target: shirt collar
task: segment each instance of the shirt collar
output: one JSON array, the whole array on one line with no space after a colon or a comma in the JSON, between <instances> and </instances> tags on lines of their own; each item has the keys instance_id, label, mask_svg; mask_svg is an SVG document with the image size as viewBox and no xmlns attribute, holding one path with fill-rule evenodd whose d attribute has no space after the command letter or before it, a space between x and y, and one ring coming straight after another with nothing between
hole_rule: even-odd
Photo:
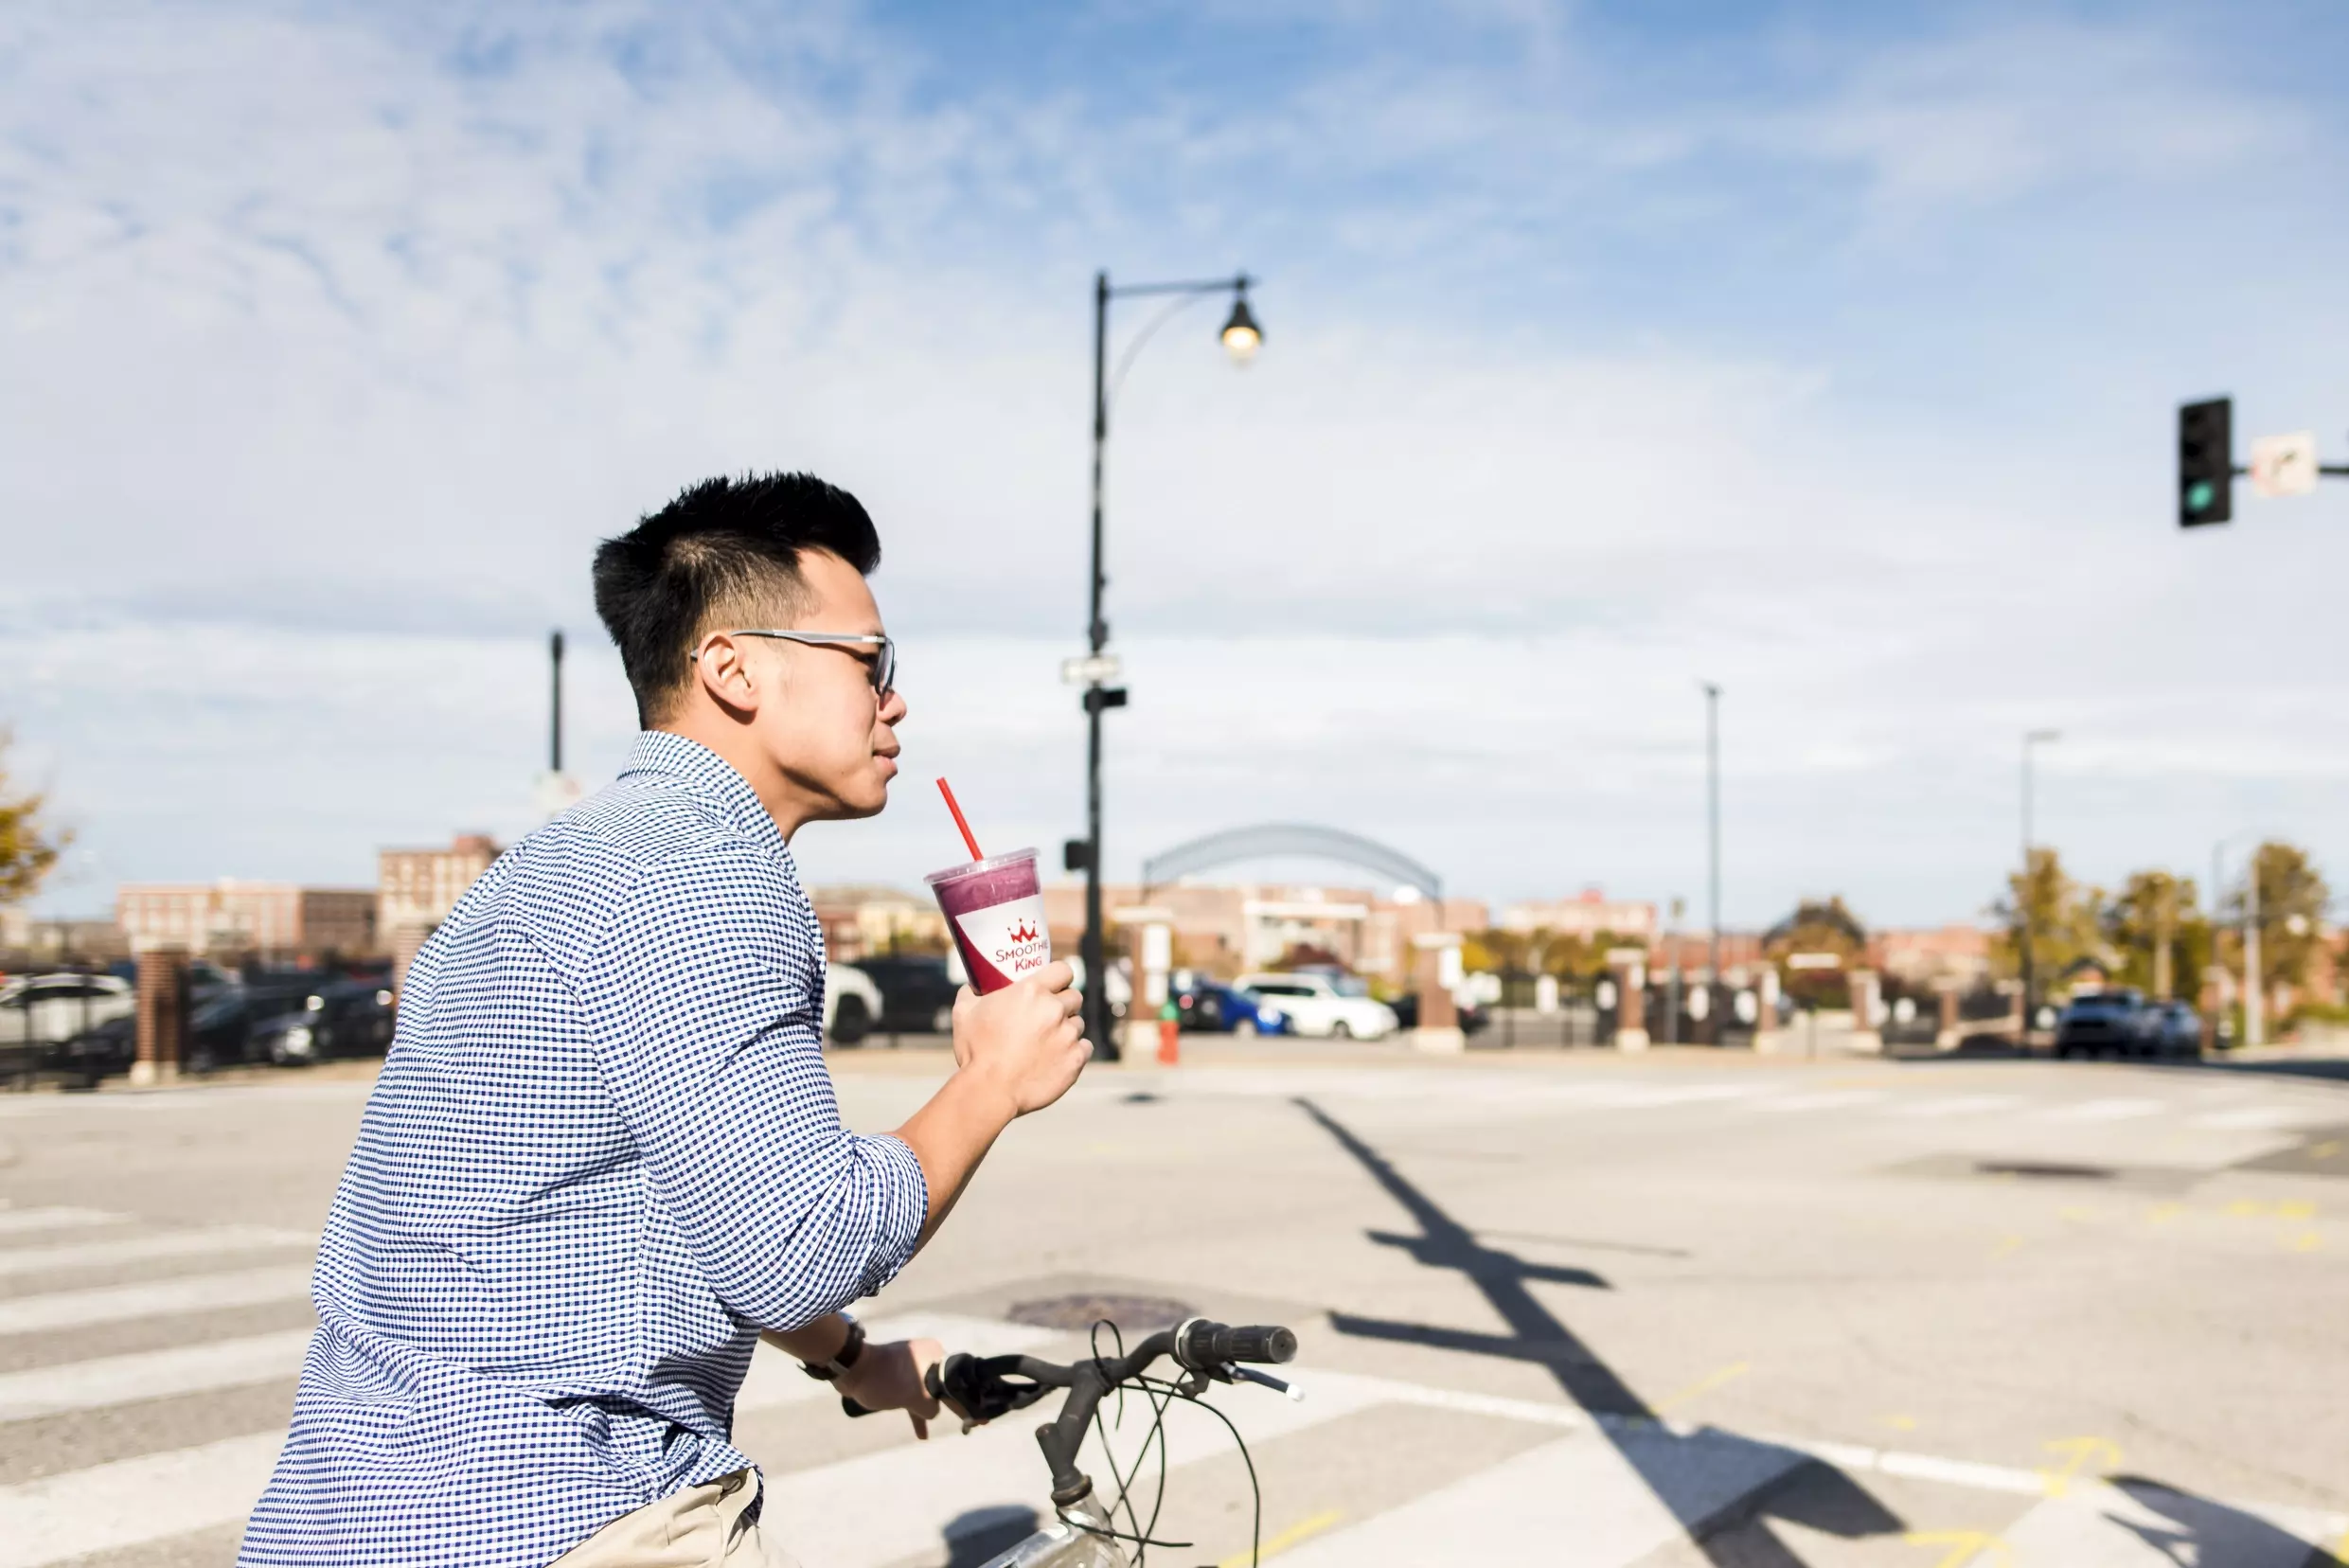
<instances>
[{"instance_id":1,"label":"shirt collar","mask_svg":"<svg viewBox=\"0 0 2349 1568\"><path fill-rule=\"evenodd\" d=\"M638 734L620 776L650 773L676 779L695 793L718 807L728 821L745 834L789 861L790 849L774 819L740 773L725 759L702 744L671 732L646 730Z\"/></svg>"}]
</instances>

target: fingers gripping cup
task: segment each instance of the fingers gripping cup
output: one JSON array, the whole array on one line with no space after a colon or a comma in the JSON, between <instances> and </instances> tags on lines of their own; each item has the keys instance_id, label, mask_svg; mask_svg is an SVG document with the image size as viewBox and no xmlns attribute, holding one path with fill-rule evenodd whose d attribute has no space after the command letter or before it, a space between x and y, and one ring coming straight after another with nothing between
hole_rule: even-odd
<instances>
[{"instance_id":1,"label":"fingers gripping cup","mask_svg":"<svg viewBox=\"0 0 2349 1568\"><path fill-rule=\"evenodd\" d=\"M1050 939L1040 887L1036 851L1031 847L926 876L948 923L974 989L983 994L999 989L1043 969L1051 960Z\"/></svg>"}]
</instances>

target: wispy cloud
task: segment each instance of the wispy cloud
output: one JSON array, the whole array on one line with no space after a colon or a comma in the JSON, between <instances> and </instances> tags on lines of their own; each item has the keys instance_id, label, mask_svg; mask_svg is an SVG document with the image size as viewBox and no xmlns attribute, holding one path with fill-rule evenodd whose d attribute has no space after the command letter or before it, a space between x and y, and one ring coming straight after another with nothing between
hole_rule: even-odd
<instances>
[{"instance_id":1,"label":"wispy cloud","mask_svg":"<svg viewBox=\"0 0 2349 1568\"><path fill-rule=\"evenodd\" d=\"M2216 819L2294 812L2349 768L2334 661L2305 588L2349 565L2330 495L2214 540L2168 532L2166 418L2176 396L2238 385L2247 420L2329 419L2305 347L2349 327L2337 289L2349 221L2269 191L2340 161L2342 110L2287 62L2214 80L2194 18L1966 14L1895 27L1788 9L1697 35L1553 7L1102 8L1072 14L599 3L577 8L18 7L0 25L0 688L82 815L92 854L76 904L114 875L361 871L377 840L520 822L545 625L584 627L588 547L696 475L808 465L850 484L883 520L883 598L916 652L917 736L1051 838L1075 825L1075 719L1050 670L1080 628L1089 275L1259 270L1271 347L1244 375L1221 365L1205 317L1155 342L1121 398L1111 466L1112 620L1134 653L1138 704L1117 729L1115 856L1126 864L1219 812L1319 816L1399 837L1496 894L1605 880L1664 893L1693 875L1698 672L1735 693L1734 914L1761 920L1794 892L1841 885L1901 918L1969 911L2007 854L2011 730L2059 722L2074 736L2043 812L2093 866L2193 855ZM925 868L896 819L835 835L845 871ZM587 754L610 765L628 722L609 669L586 662ZM2240 698L2236 605L2260 605L2257 704ZM2292 242L2246 248L2227 229L2283 212Z\"/></svg>"}]
</instances>

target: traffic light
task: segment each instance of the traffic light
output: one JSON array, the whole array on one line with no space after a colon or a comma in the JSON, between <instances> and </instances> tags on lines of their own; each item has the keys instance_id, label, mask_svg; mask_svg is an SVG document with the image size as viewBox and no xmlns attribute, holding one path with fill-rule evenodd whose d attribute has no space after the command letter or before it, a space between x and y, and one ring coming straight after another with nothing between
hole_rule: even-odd
<instances>
[{"instance_id":1,"label":"traffic light","mask_svg":"<svg viewBox=\"0 0 2349 1568\"><path fill-rule=\"evenodd\" d=\"M2223 398L2181 405L2179 417L2179 521L2181 528L2230 522L2232 517L2232 401Z\"/></svg>"}]
</instances>

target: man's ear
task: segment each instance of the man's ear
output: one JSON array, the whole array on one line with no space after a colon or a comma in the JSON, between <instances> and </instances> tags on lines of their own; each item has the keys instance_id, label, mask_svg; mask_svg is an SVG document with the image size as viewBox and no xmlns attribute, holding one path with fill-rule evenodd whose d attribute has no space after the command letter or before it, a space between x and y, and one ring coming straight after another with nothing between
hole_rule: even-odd
<instances>
[{"instance_id":1,"label":"man's ear","mask_svg":"<svg viewBox=\"0 0 2349 1568\"><path fill-rule=\"evenodd\" d=\"M733 637L719 633L705 640L693 663L694 684L726 713L745 717L757 709L761 687L760 676L750 666L745 646Z\"/></svg>"}]
</instances>

